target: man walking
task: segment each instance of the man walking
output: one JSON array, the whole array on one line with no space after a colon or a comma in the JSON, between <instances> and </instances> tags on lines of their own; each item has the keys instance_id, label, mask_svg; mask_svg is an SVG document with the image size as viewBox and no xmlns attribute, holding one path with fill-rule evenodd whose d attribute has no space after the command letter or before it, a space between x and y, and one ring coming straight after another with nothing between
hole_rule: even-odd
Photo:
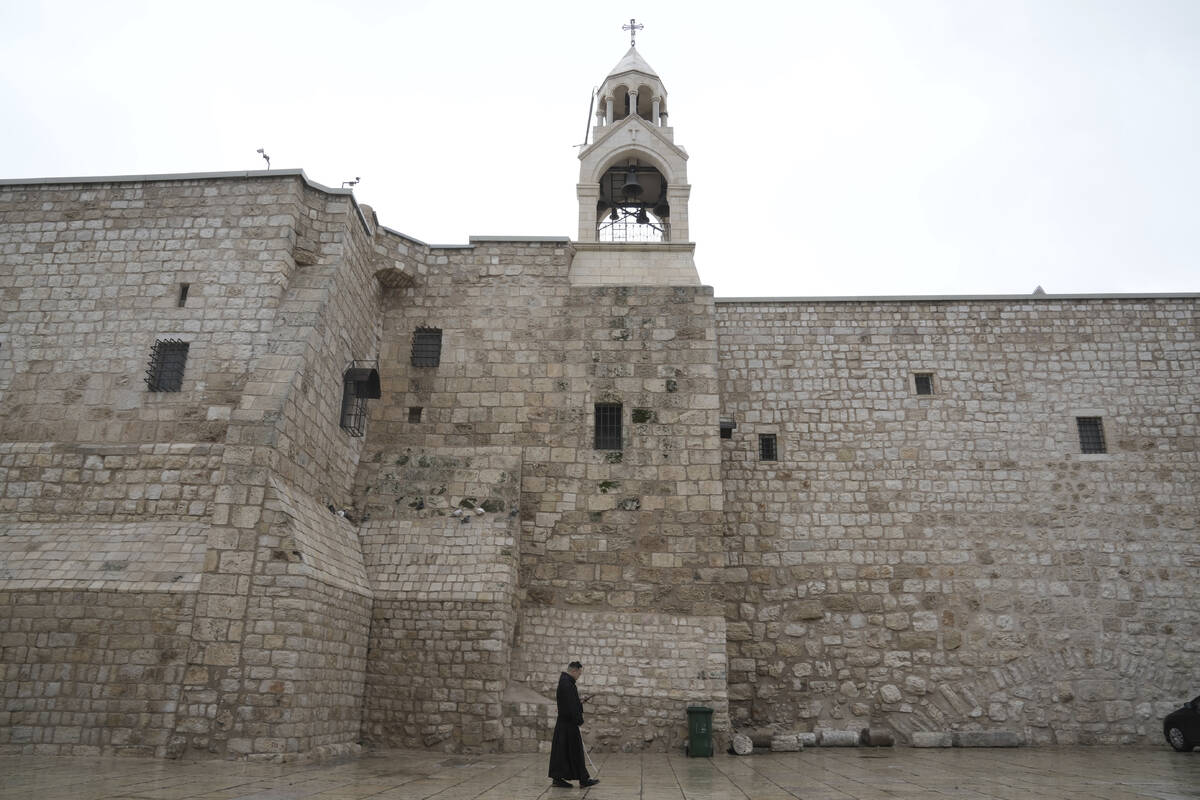
<instances>
[{"instance_id":1,"label":"man walking","mask_svg":"<svg viewBox=\"0 0 1200 800\"><path fill-rule=\"evenodd\" d=\"M585 755L580 727L583 723L583 709L576 685L583 669L581 662L572 661L560 676L556 694L557 708L557 718L553 736L549 767L549 774L554 786L571 788L570 780L578 780L581 788L597 784L600 780L590 778L585 763Z\"/></svg>"}]
</instances>

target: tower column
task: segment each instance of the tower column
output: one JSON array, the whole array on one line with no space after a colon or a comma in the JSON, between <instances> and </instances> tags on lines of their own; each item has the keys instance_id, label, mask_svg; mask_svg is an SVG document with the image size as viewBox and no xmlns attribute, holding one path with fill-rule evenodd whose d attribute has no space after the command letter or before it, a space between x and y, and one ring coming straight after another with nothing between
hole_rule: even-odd
<instances>
[{"instance_id":1,"label":"tower column","mask_svg":"<svg viewBox=\"0 0 1200 800\"><path fill-rule=\"evenodd\" d=\"M610 95L605 98L606 105L605 120L605 125L611 125L614 121L614 98Z\"/></svg>"},{"instance_id":2,"label":"tower column","mask_svg":"<svg viewBox=\"0 0 1200 800\"><path fill-rule=\"evenodd\" d=\"M688 210L688 200L690 193L690 185L680 185L670 184L667 190L667 197L670 208L670 242L690 242L689 235Z\"/></svg>"},{"instance_id":3,"label":"tower column","mask_svg":"<svg viewBox=\"0 0 1200 800\"><path fill-rule=\"evenodd\" d=\"M600 188L598 184L577 184L577 193L579 208L578 242L597 242L597 207L600 197Z\"/></svg>"},{"instance_id":4,"label":"tower column","mask_svg":"<svg viewBox=\"0 0 1200 800\"><path fill-rule=\"evenodd\" d=\"M656 95L652 100L652 123L657 126L660 125L660 98Z\"/></svg>"}]
</instances>

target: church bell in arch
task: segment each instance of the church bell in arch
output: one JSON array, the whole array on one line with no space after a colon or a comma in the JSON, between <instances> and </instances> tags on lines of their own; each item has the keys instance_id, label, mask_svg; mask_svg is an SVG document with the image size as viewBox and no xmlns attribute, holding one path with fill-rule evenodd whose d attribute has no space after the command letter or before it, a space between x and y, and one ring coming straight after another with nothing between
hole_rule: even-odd
<instances>
[{"instance_id":1,"label":"church bell in arch","mask_svg":"<svg viewBox=\"0 0 1200 800\"><path fill-rule=\"evenodd\" d=\"M576 192L579 204L578 233L570 276L574 285L699 285L689 233L687 151L675 143L673 128L668 125L666 86L633 45L595 92L589 137L579 153L580 169Z\"/></svg>"}]
</instances>

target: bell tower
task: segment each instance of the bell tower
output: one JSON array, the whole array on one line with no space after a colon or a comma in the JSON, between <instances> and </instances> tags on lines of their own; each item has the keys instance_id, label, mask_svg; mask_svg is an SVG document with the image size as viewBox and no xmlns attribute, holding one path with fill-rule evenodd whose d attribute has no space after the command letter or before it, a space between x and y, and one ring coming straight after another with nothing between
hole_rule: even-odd
<instances>
[{"instance_id":1,"label":"bell tower","mask_svg":"<svg viewBox=\"0 0 1200 800\"><path fill-rule=\"evenodd\" d=\"M688 211L687 151L674 143L673 129L668 125L667 92L661 80L632 44L627 53L610 72L598 90L591 144L580 151L580 175L577 191L579 207L578 241L570 275L574 285L700 286L694 262L694 244L689 240ZM632 21L626 28L634 33L641 27Z\"/></svg>"}]
</instances>

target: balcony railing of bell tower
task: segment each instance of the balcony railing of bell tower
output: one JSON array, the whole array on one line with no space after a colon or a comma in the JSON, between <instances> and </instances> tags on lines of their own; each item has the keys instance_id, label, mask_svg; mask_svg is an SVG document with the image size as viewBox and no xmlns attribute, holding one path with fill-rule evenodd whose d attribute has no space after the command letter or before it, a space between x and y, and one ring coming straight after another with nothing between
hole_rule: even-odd
<instances>
[{"instance_id":1,"label":"balcony railing of bell tower","mask_svg":"<svg viewBox=\"0 0 1200 800\"><path fill-rule=\"evenodd\" d=\"M659 219L642 208L618 207L602 218L597 228L597 237L600 242L670 242L670 221Z\"/></svg>"}]
</instances>

